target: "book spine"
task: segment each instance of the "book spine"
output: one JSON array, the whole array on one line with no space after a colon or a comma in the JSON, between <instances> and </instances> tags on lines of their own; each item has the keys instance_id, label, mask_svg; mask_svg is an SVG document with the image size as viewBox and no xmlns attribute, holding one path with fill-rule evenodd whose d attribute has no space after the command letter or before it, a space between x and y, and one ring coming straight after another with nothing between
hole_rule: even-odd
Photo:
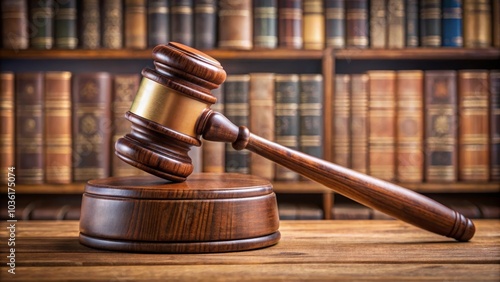
<instances>
[{"instance_id":1,"label":"book spine","mask_svg":"<svg viewBox=\"0 0 500 282\"><path fill-rule=\"evenodd\" d=\"M350 103L351 109L351 121L350 125L351 143L351 167L352 169L362 173L367 173L368 161L368 84L369 78L367 74L352 74L351 77Z\"/></svg>"},{"instance_id":2,"label":"book spine","mask_svg":"<svg viewBox=\"0 0 500 282\"><path fill-rule=\"evenodd\" d=\"M369 123L369 155L368 170L369 174L375 177L390 181L395 180L395 139L396 137L395 126L396 78L395 71L369 71L369 109L368 113Z\"/></svg>"},{"instance_id":3,"label":"book spine","mask_svg":"<svg viewBox=\"0 0 500 282\"><path fill-rule=\"evenodd\" d=\"M67 184L72 182L72 123L71 100L71 72L46 72L45 77L45 136L45 183Z\"/></svg>"},{"instance_id":4,"label":"book spine","mask_svg":"<svg viewBox=\"0 0 500 282\"><path fill-rule=\"evenodd\" d=\"M148 0L147 5L147 13L148 47L152 48L160 44L166 44L169 40L169 9L167 0Z\"/></svg>"},{"instance_id":5,"label":"book spine","mask_svg":"<svg viewBox=\"0 0 500 282\"><path fill-rule=\"evenodd\" d=\"M369 9L368 0L350 0L346 2L346 33L347 47L366 48L369 46Z\"/></svg>"},{"instance_id":6,"label":"book spine","mask_svg":"<svg viewBox=\"0 0 500 282\"><path fill-rule=\"evenodd\" d=\"M0 157L0 169L5 172L8 172L8 168L15 166L15 107L14 84L14 72L0 72ZM7 177L1 177L0 182L3 184L7 182Z\"/></svg>"},{"instance_id":7,"label":"book spine","mask_svg":"<svg viewBox=\"0 0 500 282\"><path fill-rule=\"evenodd\" d=\"M277 0L254 0L253 3L254 7L253 14L254 18L253 25L253 44L254 48L266 48L273 49L277 47L278 43L278 33L277 29L278 25L278 5Z\"/></svg>"},{"instance_id":8,"label":"book spine","mask_svg":"<svg viewBox=\"0 0 500 282\"><path fill-rule=\"evenodd\" d=\"M28 8L26 0L5 0L0 2L1 7L2 25L2 38L3 48L16 50L21 49L27 49L29 45L28 26Z\"/></svg>"},{"instance_id":9,"label":"book spine","mask_svg":"<svg viewBox=\"0 0 500 282\"><path fill-rule=\"evenodd\" d=\"M418 0L405 0L405 11L406 18L405 29L406 39L405 43L406 47L419 47L419 5Z\"/></svg>"},{"instance_id":10,"label":"book spine","mask_svg":"<svg viewBox=\"0 0 500 282\"><path fill-rule=\"evenodd\" d=\"M252 30L253 26L252 22L253 18L252 13L252 0L244 0L236 2L228 0L222 0L218 2L220 8L218 12L219 16L219 38L218 45L220 48L239 49L252 49L253 45L253 32Z\"/></svg>"},{"instance_id":11,"label":"book spine","mask_svg":"<svg viewBox=\"0 0 500 282\"><path fill-rule=\"evenodd\" d=\"M425 116L424 148L425 158L424 175L425 181L432 182L452 182L457 180L457 93L457 75L455 71L448 71L438 70L424 72L424 90L425 94L424 103Z\"/></svg>"},{"instance_id":12,"label":"book spine","mask_svg":"<svg viewBox=\"0 0 500 282\"><path fill-rule=\"evenodd\" d=\"M488 71L484 70L461 70L458 74L458 94L459 106L458 110L459 114L458 151L459 156L458 165L458 175L459 181L488 181L490 172L489 163L489 125L488 106L489 102Z\"/></svg>"},{"instance_id":13,"label":"book spine","mask_svg":"<svg viewBox=\"0 0 500 282\"><path fill-rule=\"evenodd\" d=\"M80 73L73 76L72 88L73 114L73 177L74 181L86 181L90 179L109 177L110 168L111 117L111 76L107 73L102 72L100 73Z\"/></svg>"},{"instance_id":14,"label":"book spine","mask_svg":"<svg viewBox=\"0 0 500 282\"><path fill-rule=\"evenodd\" d=\"M40 184L44 182L44 155L43 151L44 127L44 109L43 105L44 99L44 80L42 72L35 72L31 73L19 73L15 74L16 114L16 182L26 184Z\"/></svg>"},{"instance_id":15,"label":"book spine","mask_svg":"<svg viewBox=\"0 0 500 282\"><path fill-rule=\"evenodd\" d=\"M61 49L73 49L77 48L78 44L77 19L77 0L55 0L54 11L54 39L55 47Z\"/></svg>"},{"instance_id":16,"label":"book spine","mask_svg":"<svg viewBox=\"0 0 500 282\"><path fill-rule=\"evenodd\" d=\"M249 116L249 130L255 134L270 141L274 141L275 129L275 116L274 112L275 104L274 100L275 88L274 73L250 73L249 106L250 111ZM271 161L259 155L252 153L250 156L250 173L264 178L270 180L274 179L274 162Z\"/></svg>"},{"instance_id":17,"label":"book spine","mask_svg":"<svg viewBox=\"0 0 500 282\"><path fill-rule=\"evenodd\" d=\"M279 47L285 48L296 49L302 49L303 45L303 19L302 0L278 0L278 43Z\"/></svg>"},{"instance_id":18,"label":"book spine","mask_svg":"<svg viewBox=\"0 0 500 282\"><path fill-rule=\"evenodd\" d=\"M275 76L275 142L293 150L299 150L299 124L300 120L299 113L300 94L299 81L299 75L295 74L281 74ZM276 164L275 167L275 180L282 181L294 181L299 179L298 174L280 165Z\"/></svg>"},{"instance_id":19,"label":"book spine","mask_svg":"<svg viewBox=\"0 0 500 282\"><path fill-rule=\"evenodd\" d=\"M300 74L300 95L299 114L300 118L299 141L299 145L300 151L312 156L320 158L323 158L323 109L324 94L323 91L323 76L320 74Z\"/></svg>"},{"instance_id":20,"label":"book spine","mask_svg":"<svg viewBox=\"0 0 500 282\"><path fill-rule=\"evenodd\" d=\"M387 21L388 29L387 33L388 37L387 47L395 49L405 47L405 11L404 0L388 0L388 11L387 9L388 16Z\"/></svg>"},{"instance_id":21,"label":"book spine","mask_svg":"<svg viewBox=\"0 0 500 282\"><path fill-rule=\"evenodd\" d=\"M370 48L387 48L387 39L388 35L387 24L387 10L386 12L387 4L387 0L370 0L370 25L369 29L370 37Z\"/></svg>"},{"instance_id":22,"label":"book spine","mask_svg":"<svg viewBox=\"0 0 500 282\"><path fill-rule=\"evenodd\" d=\"M424 0L420 2L420 35L421 45L424 47L440 47L442 42L442 38L441 21L442 17L441 12L441 0Z\"/></svg>"},{"instance_id":23,"label":"book spine","mask_svg":"<svg viewBox=\"0 0 500 282\"><path fill-rule=\"evenodd\" d=\"M143 49L147 48L147 23L146 4L146 0L125 0L124 26L125 30L124 29L125 43L124 41L125 48L139 49Z\"/></svg>"},{"instance_id":24,"label":"book spine","mask_svg":"<svg viewBox=\"0 0 500 282\"><path fill-rule=\"evenodd\" d=\"M172 41L181 43L185 45L192 46L194 41L193 36L194 31L193 28L193 0L172 0L170 3L170 17L171 21L170 25L171 29L170 34Z\"/></svg>"},{"instance_id":25,"label":"book spine","mask_svg":"<svg viewBox=\"0 0 500 282\"><path fill-rule=\"evenodd\" d=\"M491 95L490 100L491 100L490 105L490 154L491 158L490 163L490 179L493 181L500 181L500 70L491 70L490 73L490 91Z\"/></svg>"},{"instance_id":26,"label":"book spine","mask_svg":"<svg viewBox=\"0 0 500 282\"><path fill-rule=\"evenodd\" d=\"M345 0L325 0L325 41L327 47L340 48L344 48L346 44L345 43Z\"/></svg>"},{"instance_id":27,"label":"book spine","mask_svg":"<svg viewBox=\"0 0 500 282\"><path fill-rule=\"evenodd\" d=\"M333 99L333 109L332 109L334 117L333 128L333 147L332 145L333 159L333 163L346 167L351 167L350 158L351 154L350 145L351 142L350 137L350 98L351 82L349 74L337 74L335 77L335 91Z\"/></svg>"},{"instance_id":28,"label":"book spine","mask_svg":"<svg viewBox=\"0 0 500 282\"><path fill-rule=\"evenodd\" d=\"M226 145L222 142L216 142L204 140L202 146L203 172L223 173L225 170L225 147ZM212 95L217 98L217 102L210 107L215 111L223 114L225 113L224 108L224 83L217 88L211 91Z\"/></svg>"},{"instance_id":29,"label":"book spine","mask_svg":"<svg viewBox=\"0 0 500 282\"><path fill-rule=\"evenodd\" d=\"M442 16L443 40L442 45L446 47L463 47L462 24L462 2L458 0L443 0L442 7Z\"/></svg>"},{"instance_id":30,"label":"book spine","mask_svg":"<svg viewBox=\"0 0 500 282\"><path fill-rule=\"evenodd\" d=\"M320 0L303 0L303 37L304 49L320 50L324 49L325 45L325 20L323 2Z\"/></svg>"},{"instance_id":31,"label":"book spine","mask_svg":"<svg viewBox=\"0 0 500 282\"><path fill-rule=\"evenodd\" d=\"M34 49L52 49L54 42L53 25L54 17L53 4L53 0L42 0L38 1L30 1L30 7L29 11L30 17L30 28L29 32L30 42L30 47Z\"/></svg>"},{"instance_id":32,"label":"book spine","mask_svg":"<svg viewBox=\"0 0 500 282\"><path fill-rule=\"evenodd\" d=\"M423 89L423 71L415 70L397 71L397 100L396 127L397 136L396 151L397 155L396 160L396 179L401 182L423 182L423 168L424 164L423 147Z\"/></svg>"},{"instance_id":33,"label":"book spine","mask_svg":"<svg viewBox=\"0 0 500 282\"><path fill-rule=\"evenodd\" d=\"M81 4L81 38L80 36L82 49L95 49L100 48L101 44L100 42L101 30L100 4L99 0L84 0Z\"/></svg>"},{"instance_id":34,"label":"book spine","mask_svg":"<svg viewBox=\"0 0 500 282\"><path fill-rule=\"evenodd\" d=\"M102 16L103 14L102 23L102 44L103 48L114 49L118 49L122 48L123 44L123 13L122 0L107 0L103 1Z\"/></svg>"},{"instance_id":35,"label":"book spine","mask_svg":"<svg viewBox=\"0 0 500 282\"><path fill-rule=\"evenodd\" d=\"M194 5L194 47L198 49L212 49L216 47L216 34L217 27L216 23L217 15L216 0L195 0Z\"/></svg>"},{"instance_id":36,"label":"book spine","mask_svg":"<svg viewBox=\"0 0 500 282\"><path fill-rule=\"evenodd\" d=\"M499 48L500 48L500 0L492 0L492 20L493 36L492 41L493 39L493 46Z\"/></svg>"},{"instance_id":37,"label":"book spine","mask_svg":"<svg viewBox=\"0 0 500 282\"><path fill-rule=\"evenodd\" d=\"M228 75L228 76L224 84L224 89L225 111L226 117L237 126L249 126L249 108L248 103L250 76L246 74L241 75ZM250 167L249 160L250 152L246 150L236 151L231 144L227 143L226 145L225 164L225 172L249 173Z\"/></svg>"},{"instance_id":38,"label":"book spine","mask_svg":"<svg viewBox=\"0 0 500 282\"><path fill-rule=\"evenodd\" d=\"M464 0L464 35L464 46L468 48L489 48L492 44L492 39L491 34L492 30L491 9L491 4L489 0Z\"/></svg>"}]
</instances>

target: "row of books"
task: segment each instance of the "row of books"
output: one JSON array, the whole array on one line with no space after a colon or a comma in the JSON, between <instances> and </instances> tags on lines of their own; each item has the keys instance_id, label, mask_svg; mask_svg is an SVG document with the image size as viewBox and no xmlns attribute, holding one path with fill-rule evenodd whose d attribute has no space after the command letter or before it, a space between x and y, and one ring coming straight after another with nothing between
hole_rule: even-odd
<instances>
[{"instance_id":1,"label":"row of books","mask_svg":"<svg viewBox=\"0 0 500 282\"><path fill-rule=\"evenodd\" d=\"M75 49L122 48L145 49L173 40L199 49L225 48L234 49L272 48L312 49L356 47L361 48L449 47L483 48L500 47L500 0L429 0L425 1L407 0L245 0L238 1L222 0L109 0L105 1L93 0L78 1L74 0L5 0L1 2L2 28L2 46L6 49Z\"/></svg>"},{"instance_id":2,"label":"row of books","mask_svg":"<svg viewBox=\"0 0 500 282\"><path fill-rule=\"evenodd\" d=\"M332 111L334 116L332 146L333 162L386 180L406 182L500 181L500 70L478 70L431 70L369 71L363 74L336 74L335 79L335 92Z\"/></svg>"}]
</instances>

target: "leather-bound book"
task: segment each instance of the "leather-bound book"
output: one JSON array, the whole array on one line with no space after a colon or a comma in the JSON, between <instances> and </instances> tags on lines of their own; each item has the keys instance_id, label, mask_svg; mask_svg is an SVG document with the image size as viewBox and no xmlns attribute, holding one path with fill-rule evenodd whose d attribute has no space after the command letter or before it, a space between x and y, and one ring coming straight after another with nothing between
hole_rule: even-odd
<instances>
[{"instance_id":1,"label":"leather-bound book","mask_svg":"<svg viewBox=\"0 0 500 282\"><path fill-rule=\"evenodd\" d=\"M0 169L6 173L8 172L8 168L15 167L15 112L14 79L14 72L0 72ZM6 183L8 179L5 177L1 177L0 183Z\"/></svg>"},{"instance_id":2,"label":"leather-bound book","mask_svg":"<svg viewBox=\"0 0 500 282\"><path fill-rule=\"evenodd\" d=\"M388 0L387 21L387 26L388 30L387 33L388 37L387 46L389 48L396 49L405 48L405 11L404 0Z\"/></svg>"},{"instance_id":3,"label":"leather-bound book","mask_svg":"<svg viewBox=\"0 0 500 282\"><path fill-rule=\"evenodd\" d=\"M489 120L488 111L489 99L488 70L461 70L458 74L458 110L459 116L458 139L458 152L459 158L458 177L459 181L488 181L490 176L489 157Z\"/></svg>"},{"instance_id":4,"label":"leather-bound book","mask_svg":"<svg viewBox=\"0 0 500 282\"><path fill-rule=\"evenodd\" d=\"M409 70L407 71L397 71L397 83L396 94L397 92L396 125L397 140L396 147L396 180L402 182L423 182L423 176L424 157L423 152L423 134L424 130L423 125L423 71L417 70Z\"/></svg>"},{"instance_id":5,"label":"leather-bound book","mask_svg":"<svg viewBox=\"0 0 500 282\"><path fill-rule=\"evenodd\" d=\"M147 48L147 21L146 4L146 0L125 0L124 25L124 47L134 49L143 49Z\"/></svg>"},{"instance_id":6,"label":"leather-bound book","mask_svg":"<svg viewBox=\"0 0 500 282\"><path fill-rule=\"evenodd\" d=\"M368 161L368 86L369 78L367 74L352 74L351 77L350 103L351 109L350 137L351 141L351 157L350 161L352 169L362 173L367 173Z\"/></svg>"},{"instance_id":7,"label":"leather-bound book","mask_svg":"<svg viewBox=\"0 0 500 282\"><path fill-rule=\"evenodd\" d=\"M274 141L275 131L275 116L274 112L275 104L274 98L275 94L275 86L274 73L250 73L249 106L250 110L249 117L249 127L250 131L259 136L271 141ZM252 153L250 156L250 173L264 178L270 180L274 179L274 170L275 166L273 162L261 156Z\"/></svg>"},{"instance_id":8,"label":"leather-bound book","mask_svg":"<svg viewBox=\"0 0 500 282\"><path fill-rule=\"evenodd\" d=\"M302 0L278 0L278 46L282 48L298 49L302 49L303 45L303 17Z\"/></svg>"},{"instance_id":9,"label":"leather-bound book","mask_svg":"<svg viewBox=\"0 0 500 282\"><path fill-rule=\"evenodd\" d=\"M198 49L212 49L216 47L217 43L217 0L194 0L194 47Z\"/></svg>"},{"instance_id":10,"label":"leather-bound book","mask_svg":"<svg viewBox=\"0 0 500 282\"><path fill-rule=\"evenodd\" d=\"M42 72L32 72L28 73L16 73L15 77L16 115L16 165L16 182L22 184L40 184L44 182L44 150L43 146L44 132L44 77Z\"/></svg>"},{"instance_id":11,"label":"leather-bound book","mask_svg":"<svg viewBox=\"0 0 500 282\"><path fill-rule=\"evenodd\" d=\"M294 150L299 150L299 124L300 120L299 113L300 94L299 81L299 75L295 74L276 74L275 79L275 141L279 144ZM275 180L280 181L294 181L299 179L299 175L296 173L280 165L276 164L275 169Z\"/></svg>"},{"instance_id":12,"label":"leather-bound book","mask_svg":"<svg viewBox=\"0 0 500 282\"><path fill-rule=\"evenodd\" d=\"M123 44L123 11L122 0L107 0L102 2L102 47L109 49L118 49L122 48Z\"/></svg>"},{"instance_id":13,"label":"leather-bound book","mask_svg":"<svg viewBox=\"0 0 500 282\"><path fill-rule=\"evenodd\" d=\"M418 0L405 0L405 46L408 47L419 47L419 5Z\"/></svg>"},{"instance_id":14,"label":"leather-bound book","mask_svg":"<svg viewBox=\"0 0 500 282\"><path fill-rule=\"evenodd\" d=\"M492 46L492 24L491 15L492 17L491 2L488 0L464 0L463 20L464 42L464 47L469 48L487 48Z\"/></svg>"},{"instance_id":15,"label":"leather-bound book","mask_svg":"<svg viewBox=\"0 0 500 282\"><path fill-rule=\"evenodd\" d=\"M395 179L395 172L396 155L395 151L396 131L395 121L396 107L396 75L395 71L369 71L369 108L368 113L369 135L369 142L368 173L375 177L390 181Z\"/></svg>"},{"instance_id":16,"label":"leather-bound book","mask_svg":"<svg viewBox=\"0 0 500 282\"><path fill-rule=\"evenodd\" d=\"M165 44L169 42L170 25L168 1L166 0L147 0L147 27L148 47L152 48L160 44Z\"/></svg>"},{"instance_id":17,"label":"leather-bound book","mask_svg":"<svg viewBox=\"0 0 500 282\"><path fill-rule=\"evenodd\" d=\"M171 27L170 34L172 41L181 43L185 45L192 46L194 41L193 38L194 31L193 28L193 0L172 0L170 3L170 29Z\"/></svg>"},{"instance_id":18,"label":"leather-bound book","mask_svg":"<svg viewBox=\"0 0 500 282\"><path fill-rule=\"evenodd\" d=\"M266 48L273 49L277 47L278 43L278 0L253 0L253 44L254 48Z\"/></svg>"},{"instance_id":19,"label":"leather-bound book","mask_svg":"<svg viewBox=\"0 0 500 282\"><path fill-rule=\"evenodd\" d=\"M249 107L248 105L250 76L246 74L241 75L228 75L224 85L225 116L232 122L239 126L249 126ZM246 150L237 151L228 143L226 144L225 165L225 172L250 173L250 153Z\"/></svg>"},{"instance_id":20,"label":"leather-bound book","mask_svg":"<svg viewBox=\"0 0 500 282\"><path fill-rule=\"evenodd\" d=\"M37 49L51 49L54 44L54 40L53 25L54 17L53 0L31 0L29 4L30 36L30 48Z\"/></svg>"},{"instance_id":21,"label":"leather-bound book","mask_svg":"<svg viewBox=\"0 0 500 282\"><path fill-rule=\"evenodd\" d=\"M421 0L420 3L420 38L421 46L426 47L440 47L442 43L442 26L441 22L442 18L441 0Z\"/></svg>"},{"instance_id":22,"label":"leather-bound book","mask_svg":"<svg viewBox=\"0 0 500 282\"><path fill-rule=\"evenodd\" d=\"M252 49L253 45L253 28L252 1L250 0L233 1L229 0L219 0L219 9L218 13L219 17L219 34L218 45L221 48L236 49Z\"/></svg>"},{"instance_id":23,"label":"leather-bound book","mask_svg":"<svg viewBox=\"0 0 500 282\"><path fill-rule=\"evenodd\" d=\"M96 49L101 47L101 25L100 4L99 0L83 0L81 3L81 12L79 11L81 15L80 19L81 27L81 32L80 41L82 49Z\"/></svg>"},{"instance_id":24,"label":"leather-bound book","mask_svg":"<svg viewBox=\"0 0 500 282\"><path fill-rule=\"evenodd\" d=\"M500 70L491 70L490 73L490 91L491 95L490 100L490 154L491 158L490 163L490 179L493 181L500 181Z\"/></svg>"},{"instance_id":25,"label":"leather-bound book","mask_svg":"<svg viewBox=\"0 0 500 282\"><path fill-rule=\"evenodd\" d=\"M111 132L111 78L109 74L104 72L99 72L95 73L84 73L74 74L72 83L73 119L73 178L75 182L86 181L92 179L109 177L110 171L110 154Z\"/></svg>"},{"instance_id":26,"label":"leather-bound book","mask_svg":"<svg viewBox=\"0 0 500 282\"><path fill-rule=\"evenodd\" d=\"M203 172L223 173L225 170L225 144L222 142L215 142L211 141L203 140L202 150L203 168ZM213 110L223 114L225 113L224 108L225 101L224 100L224 93L223 84L217 88L211 91L212 95L217 98L217 102L213 105L211 107Z\"/></svg>"},{"instance_id":27,"label":"leather-bound book","mask_svg":"<svg viewBox=\"0 0 500 282\"><path fill-rule=\"evenodd\" d=\"M299 112L300 118L299 141L299 147L300 151L312 156L320 158L324 158L323 153L323 103L324 99L323 84L323 76L320 74L300 74L300 97Z\"/></svg>"},{"instance_id":28,"label":"leather-bound book","mask_svg":"<svg viewBox=\"0 0 500 282\"><path fill-rule=\"evenodd\" d=\"M340 48L345 48L345 0L325 0L325 43L327 47Z\"/></svg>"},{"instance_id":29,"label":"leather-bound book","mask_svg":"<svg viewBox=\"0 0 500 282\"><path fill-rule=\"evenodd\" d=\"M493 39L492 37L494 47L500 48L500 0L492 0L492 19Z\"/></svg>"},{"instance_id":30,"label":"leather-bound book","mask_svg":"<svg viewBox=\"0 0 500 282\"><path fill-rule=\"evenodd\" d=\"M442 39L442 46L447 47L463 47L462 24L462 18L463 14L462 7L462 2L458 0L443 0L442 13L442 26L443 30Z\"/></svg>"},{"instance_id":31,"label":"leather-bound book","mask_svg":"<svg viewBox=\"0 0 500 282\"><path fill-rule=\"evenodd\" d=\"M369 7L368 0L350 0L346 2L346 35L347 47L366 48L369 46Z\"/></svg>"},{"instance_id":32,"label":"leather-bound book","mask_svg":"<svg viewBox=\"0 0 500 282\"><path fill-rule=\"evenodd\" d=\"M303 0L303 33L304 49L322 50L325 46L325 19L324 12L323 1L319 0Z\"/></svg>"},{"instance_id":33,"label":"leather-bound book","mask_svg":"<svg viewBox=\"0 0 500 282\"><path fill-rule=\"evenodd\" d=\"M71 83L71 72L46 72L45 77L45 143L45 183L67 184L72 182L72 128Z\"/></svg>"},{"instance_id":34,"label":"leather-bound book","mask_svg":"<svg viewBox=\"0 0 500 282\"><path fill-rule=\"evenodd\" d=\"M387 46L388 29L387 28L387 0L370 0L370 24L369 28L370 38L370 48L386 48Z\"/></svg>"},{"instance_id":35,"label":"leather-bound book","mask_svg":"<svg viewBox=\"0 0 500 282\"><path fill-rule=\"evenodd\" d=\"M350 133L350 109L351 107L350 102L351 80L349 74L337 74L335 77L335 90L333 98L333 105L332 109L333 113L333 144L332 148L333 156L333 163L346 167L351 167L350 159L351 155L350 144L351 144Z\"/></svg>"},{"instance_id":36,"label":"leather-bound book","mask_svg":"<svg viewBox=\"0 0 500 282\"><path fill-rule=\"evenodd\" d=\"M16 50L21 49L27 49L29 45L28 28L28 8L26 0L5 0L0 2L0 8L2 19L2 38L3 48Z\"/></svg>"},{"instance_id":37,"label":"leather-bound book","mask_svg":"<svg viewBox=\"0 0 500 282\"><path fill-rule=\"evenodd\" d=\"M54 7L54 38L55 48L62 49L74 49L78 47L78 42L77 21L78 17L77 12L77 0L55 0Z\"/></svg>"},{"instance_id":38,"label":"leather-bound book","mask_svg":"<svg viewBox=\"0 0 500 282\"><path fill-rule=\"evenodd\" d=\"M457 127L458 123L457 114L457 75L455 71L449 70L434 70L424 72L424 122L425 126L424 141L424 151L425 155L424 176L426 182L452 182L457 180Z\"/></svg>"}]
</instances>

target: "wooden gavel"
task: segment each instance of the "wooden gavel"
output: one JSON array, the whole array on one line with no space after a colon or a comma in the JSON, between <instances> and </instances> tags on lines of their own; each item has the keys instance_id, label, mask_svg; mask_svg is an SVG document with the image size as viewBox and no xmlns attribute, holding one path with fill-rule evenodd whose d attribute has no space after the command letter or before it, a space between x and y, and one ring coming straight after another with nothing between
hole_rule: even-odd
<instances>
[{"instance_id":1,"label":"wooden gavel","mask_svg":"<svg viewBox=\"0 0 500 282\"><path fill-rule=\"evenodd\" d=\"M249 132L248 128L234 125L223 115L209 108L217 100L209 91L216 88L226 79L226 74L219 62L204 53L178 43L170 43L153 48L154 69L146 68L142 71L143 79L131 108L126 117L132 124L131 132L118 140L115 146L116 154L124 161L154 175L176 182L184 181L193 171L193 166L188 153L192 146L201 146L200 136L207 140L232 143L233 148L237 150L247 149L294 171L364 205L426 230L461 241L469 241L475 233L475 227L472 221L461 214L437 202L417 193L396 185L290 149L257 136Z\"/></svg>"}]
</instances>

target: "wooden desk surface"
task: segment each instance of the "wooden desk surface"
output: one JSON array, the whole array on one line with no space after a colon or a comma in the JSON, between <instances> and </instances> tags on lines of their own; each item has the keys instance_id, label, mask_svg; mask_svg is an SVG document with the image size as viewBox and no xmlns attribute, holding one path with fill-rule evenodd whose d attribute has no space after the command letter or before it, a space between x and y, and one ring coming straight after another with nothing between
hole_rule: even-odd
<instances>
[{"instance_id":1,"label":"wooden desk surface","mask_svg":"<svg viewBox=\"0 0 500 282\"><path fill-rule=\"evenodd\" d=\"M190 281L237 280L284 280L288 281L299 280L421 280L500 281L500 220L476 220L477 233L470 243L462 243L427 232L398 221L281 221L280 228L282 238L278 244L269 248L243 252L208 254L151 254L121 253L96 250L80 245L78 241L78 221L45 222L35 221L20 221L16 223L15 238L15 275L10 274L6 265L8 253L9 222L0 222L0 242L0 281L103 281L155 281L186 280Z\"/></svg>"}]
</instances>

